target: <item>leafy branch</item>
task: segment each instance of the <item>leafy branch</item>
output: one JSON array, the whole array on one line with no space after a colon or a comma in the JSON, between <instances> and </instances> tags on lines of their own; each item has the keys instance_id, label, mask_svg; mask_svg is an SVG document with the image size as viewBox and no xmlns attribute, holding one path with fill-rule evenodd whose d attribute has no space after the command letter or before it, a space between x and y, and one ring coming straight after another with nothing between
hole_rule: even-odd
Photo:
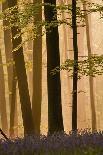
<instances>
[{"instance_id":1,"label":"leafy branch","mask_svg":"<svg viewBox=\"0 0 103 155\"><path fill-rule=\"evenodd\" d=\"M103 55L97 56L99 55L94 55L93 57L93 55L90 57L86 57L88 58L82 57L80 58L83 60L79 60L78 63L78 79L79 79L83 76L90 76L95 77L97 75L102 75L103 73ZM53 75L62 70L66 70L70 73L69 76L72 77L73 75L73 66L78 62L73 61L75 60L68 59L59 67L57 67L51 71L52 76Z\"/></svg>"}]
</instances>

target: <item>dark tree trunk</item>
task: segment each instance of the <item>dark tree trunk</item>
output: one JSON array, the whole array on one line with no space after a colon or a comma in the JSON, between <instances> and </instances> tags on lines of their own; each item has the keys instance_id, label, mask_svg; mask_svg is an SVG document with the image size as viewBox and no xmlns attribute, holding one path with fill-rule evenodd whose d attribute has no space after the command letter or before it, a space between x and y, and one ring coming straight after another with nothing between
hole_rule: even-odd
<instances>
[{"instance_id":1,"label":"dark tree trunk","mask_svg":"<svg viewBox=\"0 0 103 155\"><path fill-rule=\"evenodd\" d=\"M34 128L32 114L30 99L28 87L26 71L25 65L23 52L23 48L21 47L14 52L13 53L13 59L15 63L16 75L17 75L18 85L20 97L21 106L22 114L24 129L24 134L33 134L34 132ZM21 44L22 40L21 36L17 37L19 38L14 39L15 35L18 35L16 34L20 33L20 29L17 27L12 27L11 29L12 35L12 39L13 49L14 49L19 45ZM13 7L13 6L17 5L17 0L8 0L8 5L9 7Z\"/></svg>"},{"instance_id":2,"label":"dark tree trunk","mask_svg":"<svg viewBox=\"0 0 103 155\"><path fill-rule=\"evenodd\" d=\"M38 36L40 37L35 38L33 42L33 91L32 104L32 108L33 118L35 126L35 132L36 134L40 134L40 130L41 116L41 110L42 94L42 36ZM39 11L34 17L34 23L35 25L39 23L40 22L42 22L42 6L41 6L38 11ZM34 5L35 4L38 3L38 4L42 3L42 0L33 0ZM37 33L40 35L42 35L42 27L40 26Z\"/></svg>"},{"instance_id":3,"label":"dark tree trunk","mask_svg":"<svg viewBox=\"0 0 103 155\"><path fill-rule=\"evenodd\" d=\"M74 56L74 60L73 75L73 89L72 104L72 130L77 130L77 88L78 74L78 53L77 38L77 31L76 16L76 0L72 0L72 21L73 35L73 42Z\"/></svg>"},{"instance_id":4,"label":"dark tree trunk","mask_svg":"<svg viewBox=\"0 0 103 155\"><path fill-rule=\"evenodd\" d=\"M47 29L46 36L47 54L47 78L48 96L48 132L51 134L55 132L62 131L64 130L63 123L62 113L61 96L61 85L60 76L60 72L55 75L51 75L51 70L58 66L59 68L60 64L60 60L59 47L59 41L58 26L54 26L56 27L50 27L50 29ZM51 0L53 1L48 0L44 0L44 3L49 3L50 5L45 5L44 10L45 18L46 22L51 23L51 21L55 20L57 19L56 15L57 16L54 12L54 7L52 6L50 6L52 4L56 6L56 0ZM55 18L54 20L54 16L55 14ZM48 32L49 31L51 32Z\"/></svg>"}]
</instances>

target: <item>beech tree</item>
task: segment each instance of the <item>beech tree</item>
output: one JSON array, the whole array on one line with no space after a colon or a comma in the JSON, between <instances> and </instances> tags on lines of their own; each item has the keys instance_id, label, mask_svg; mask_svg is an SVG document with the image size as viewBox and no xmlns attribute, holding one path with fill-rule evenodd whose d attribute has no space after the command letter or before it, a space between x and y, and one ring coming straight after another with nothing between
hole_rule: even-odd
<instances>
[{"instance_id":1,"label":"beech tree","mask_svg":"<svg viewBox=\"0 0 103 155\"><path fill-rule=\"evenodd\" d=\"M16 87L17 81L16 77L15 66L13 64L12 46L11 37L11 33L10 29L8 29L4 31L4 39L5 49L6 63L10 65L7 65L8 79L9 94L9 98L10 114L10 135L12 138L15 134L13 133L15 133L14 126L17 126L18 125L17 120L16 116L17 117L18 117L17 114L17 106L16 101L17 103L16 92ZM2 3L2 11L3 11L8 8L8 2L6 1ZM3 20L3 25L6 26L8 25L8 21ZM17 129L16 131L16 136L17 134Z\"/></svg>"},{"instance_id":2,"label":"beech tree","mask_svg":"<svg viewBox=\"0 0 103 155\"><path fill-rule=\"evenodd\" d=\"M76 16L76 0L72 0L72 21L73 37L73 45L74 55L74 59L73 74L73 90L72 94L73 92L72 101L72 130L77 130L77 89L78 73L78 52L77 37L77 31Z\"/></svg>"},{"instance_id":3,"label":"beech tree","mask_svg":"<svg viewBox=\"0 0 103 155\"><path fill-rule=\"evenodd\" d=\"M61 85L60 76L60 72L52 76L51 72L55 67L60 66L60 60L59 45L59 41L58 26L50 26L50 28L46 28L46 37L47 55L47 79L48 97L48 132L51 134L55 132L62 131L64 130L62 114L61 96ZM45 21L49 24L55 20L57 20L57 14L55 10L56 2L56 0L51 0L53 1L48 0L44 0L45 6L44 4L44 9Z\"/></svg>"},{"instance_id":4,"label":"beech tree","mask_svg":"<svg viewBox=\"0 0 103 155\"><path fill-rule=\"evenodd\" d=\"M41 116L41 110L42 94L42 28L40 25L37 29L38 36L35 39L34 37L33 46L33 89L32 104L32 108L33 118L35 126L35 132L36 134L40 134L40 130ZM39 25L42 20L42 6L40 6L38 11L37 14L34 15L34 23L35 25ZM35 5L36 4L42 3L42 0L33 0L33 4Z\"/></svg>"},{"instance_id":5,"label":"beech tree","mask_svg":"<svg viewBox=\"0 0 103 155\"><path fill-rule=\"evenodd\" d=\"M16 74L17 76L19 92L21 105L22 116L23 120L24 131L24 135L27 134L33 134L34 132L34 128L32 114L30 99L28 87L26 71L23 52L23 47L21 47L19 48L15 51L13 53L13 59L15 63ZM17 38L14 37L20 32L20 30L18 26L14 26L11 28L12 36L12 48L14 49L18 47L21 43L22 41L22 37L20 36ZM15 7L13 6L17 5L17 0L8 0L8 6L11 7ZM17 18L16 18L13 20L17 20ZM19 10L15 10L16 12Z\"/></svg>"},{"instance_id":6,"label":"beech tree","mask_svg":"<svg viewBox=\"0 0 103 155\"><path fill-rule=\"evenodd\" d=\"M0 49L0 65L1 63L0 68L0 80L1 84L0 95L0 107L1 121L2 129L7 135L8 133L8 127L7 112L6 100L5 95L5 87L4 72L3 67L2 54Z\"/></svg>"},{"instance_id":7,"label":"beech tree","mask_svg":"<svg viewBox=\"0 0 103 155\"><path fill-rule=\"evenodd\" d=\"M96 114L95 105L95 101L94 97L95 99L94 94L94 81L92 76L89 76L89 80L90 94L90 99L91 109L92 123L92 129L94 132L97 128L96 127ZM86 30L87 45L88 53L88 57L89 59L92 55L91 43L90 36L90 24L89 23L90 19L89 21L90 17L89 19L90 14L89 17L85 11L85 16ZM83 9L86 10L87 10L85 0L83 3ZM90 70L92 66L91 63L91 61L89 65L90 66Z\"/></svg>"}]
</instances>

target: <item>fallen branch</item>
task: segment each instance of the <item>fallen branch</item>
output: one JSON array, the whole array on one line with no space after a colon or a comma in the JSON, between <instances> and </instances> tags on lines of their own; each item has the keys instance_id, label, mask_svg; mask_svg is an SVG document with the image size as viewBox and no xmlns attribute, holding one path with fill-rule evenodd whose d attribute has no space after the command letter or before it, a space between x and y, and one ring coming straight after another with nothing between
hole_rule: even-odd
<instances>
[{"instance_id":1,"label":"fallen branch","mask_svg":"<svg viewBox=\"0 0 103 155\"><path fill-rule=\"evenodd\" d=\"M0 132L7 141L9 141L9 139L2 130L0 127Z\"/></svg>"}]
</instances>

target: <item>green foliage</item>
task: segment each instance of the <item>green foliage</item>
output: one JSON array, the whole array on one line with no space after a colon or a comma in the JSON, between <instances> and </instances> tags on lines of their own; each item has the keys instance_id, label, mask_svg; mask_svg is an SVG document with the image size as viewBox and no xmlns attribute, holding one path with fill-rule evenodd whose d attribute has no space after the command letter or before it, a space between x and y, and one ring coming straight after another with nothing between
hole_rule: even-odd
<instances>
[{"instance_id":1,"label":"green foliage","mask_svg":"<svg viewBox=\"0 0 103 155\"><path fill-rule=\"evenodd\" d=\"M17 6L6 9L6 10L0 14L0 19L2 19L8 21L9 21L9 25L6 25L5 28L10 28L14 26L18 26L21 30L22 28L22 35L25 32L30 32L30 30L35 34L34 36L35 39L36 35L38 35L38 30L37 32L39 26L45 27L46 29L52 26L53 27L58 26L56 25L66 24L72 27L71 23L72 9L72 5L70 4L66 5L64 4L55 6L53 5L47 4L49 3L43 4L45 3L40 4L38 3L34 5L33 3L22 3L22 5L21 9L20 6ZM102 19L103 15L103 6L99 4L87 2L86 3L88 9L87 10L83 10L80 6L81 1L78 0L77 11L77 20L78 26L84 26L83 24L85 17L85 11L88 15L89 14L93 12L99 12ZM58 20L55 20L54 22L55 16L52 22L48 24L45 20L42 20L42 21L35 24L35 18L36 16L39 12L40 8L44 9L44 5L48 5L54 8L54 12L58 14ZM62 19L62 13L68 14L67 15L68 17L64 19ZM33 38L33 37L31 38L32 40ZM28 28L29 26L29 30ZM82 1L83 3L83 0Z\"/></svg>"},{"instance_id":2,"label":"green foliage","mask_svg":"<svg viewBox=\"0 0 103 155\"><path fill-rule=\"evenodd\" d=\"M27 41L32 40L41 35L44 35L47 30L49 34L50 32L50 28L58 25L58 26L62 24L66 24L71 27L72 27L72 23L71 19L72 13L72 5L70 4L66 5L64 4L55 6L53 5L47 4L49 3L43 4L45 3L40 4L38 3L34 5L33 3L26 3L22 2L21 5L16 6L11 8L6 9L5 11L0 14L0 19L2 20L8 21L8 24L4 26L4 31L5 29L9 29L12 27L18 27L21 31L14 37L17 38L21 35L22 35L23 41L18 47L13 50L15 51L23 45ZM74 61L69 59L65 61L65 63L59 67L61 68L57 67L53 70L52 70L51 74L55 74L57 72L61 70L66 70L71 73L70 74L71 78L72 77L73 71L73 67L75 63L78 63L78 78L80 78L84 75L89 76L101 75L103 73L103 69L102 65L103 61L103 57L102 55L100 56L91 56L90 58L79 60L78 62L74 62ZM103 18L103 6L100 4L95 3L86 1L84 0L77 0L77 26L84 26L85 15L90 14L94 12L99 12L100 14L100 18ZM41 8L43 9L45 4L46 5L48 5L54 8L54 12L58 14L58 19L50 22L46 22L44 19L41 21L35 23L35 18ZM80 6L81 2L86 4L87 8L87 10L83 10ZM44 27L43 30L42 34L39 34L38 30L41 26ZM67 18L63 19L62 18L62 13L63 13L67 14ZM54 18L55 20L55 15Z\"/></svg>"},{"instance_id":3,"label":"green foliage","mask_svg":"<svg viewBox=\"0 0 103 155\"><path fill-rule=\"evenodd\" d=\"M99 55L94 55L93 57L93 55L90 57L86 57L88 58L82 57L80 58L82 59L77 62L73 61L75 60L68 59L64 62L65 63L61 65L59 69L59 67L57 67L51 71L52 76L53 75L60 71L61 70L67 70L69 72L69 76L72 77L73 75L73 65L74 67L75 63L78 63L78 79L79 79L83 76L90 76L95 77L97 75L102 75L103 73L103 55L97 56Z\"/></svg>"}]
</instances>

